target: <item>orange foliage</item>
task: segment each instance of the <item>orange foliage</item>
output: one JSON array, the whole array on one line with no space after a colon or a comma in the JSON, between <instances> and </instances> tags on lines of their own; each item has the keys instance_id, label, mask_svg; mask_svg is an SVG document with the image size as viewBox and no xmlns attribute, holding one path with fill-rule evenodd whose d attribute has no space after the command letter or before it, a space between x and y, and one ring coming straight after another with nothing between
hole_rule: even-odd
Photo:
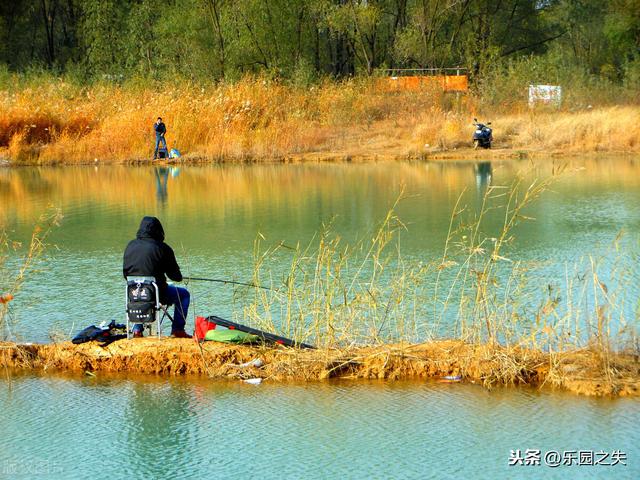
<instances>
[{"instance_id":1,"label":"orange foliage","mask_svg":"<svg viewBox=\"0 0 640 480\"><path fill-rule=\"evenodd\" d=\"M17 92L0 92L0 147L9 145L14 135L21 134L20 145L37 146L37 161L41 163L59 162L124 161L149 158L152 152L154 137L152 125L157 116L162 116L168 128L167 137L169 145L189 154L193 158L220 160L271 159L304 152L331 150L335 132L353 131L377 122L386 122L413 117L414 113L441 103L442 91L392 93L380 91L372 81L352 80L339 83L329 81L309 88L294 87L260 79L247 78L234 84L221 84L205 88L188 83L162 86L157 89L100 85L79 89L63 82L36 89L27 88Z\"/></svg>"}]
</instances>

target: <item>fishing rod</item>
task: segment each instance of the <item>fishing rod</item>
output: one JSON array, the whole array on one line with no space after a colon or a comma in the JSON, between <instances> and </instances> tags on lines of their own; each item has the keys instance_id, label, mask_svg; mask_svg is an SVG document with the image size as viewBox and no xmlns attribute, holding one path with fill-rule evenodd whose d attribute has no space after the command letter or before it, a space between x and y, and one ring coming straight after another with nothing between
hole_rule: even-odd
<instances>
[{"instance_id":1,"label":"fishing rod","mask_svg":"<svg viewBox=\"0 0 640 480\"><path fill-rule=\"evenodd\" d=\"M273 289L268 287L257 285L256 284L240 282L228 280L216 279L196 277L183 277L184 280L203 281L214 282L216 283L231 284L259 288L272 291Z\"/></svg>"}]
</instances>

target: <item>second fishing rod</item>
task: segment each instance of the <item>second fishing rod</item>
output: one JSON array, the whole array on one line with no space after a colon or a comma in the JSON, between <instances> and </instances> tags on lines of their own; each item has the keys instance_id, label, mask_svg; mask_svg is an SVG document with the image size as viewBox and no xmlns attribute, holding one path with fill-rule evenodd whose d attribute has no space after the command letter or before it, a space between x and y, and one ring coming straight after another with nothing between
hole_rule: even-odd
<instances>
[{"instance_id":1,"label":"second fishing rod","mask_svg":"<svg viewBox=\"0 0 640 480\"><path fill-rule=\"evenodd\" d=\"M219 279L198 277L184 276L182 280L197 281L203 281L216 283L237 285L250 287L263 289L265 290L277 292L275 289L251 283L240 282L231 280Z\"/></svg>"}]
</instances>

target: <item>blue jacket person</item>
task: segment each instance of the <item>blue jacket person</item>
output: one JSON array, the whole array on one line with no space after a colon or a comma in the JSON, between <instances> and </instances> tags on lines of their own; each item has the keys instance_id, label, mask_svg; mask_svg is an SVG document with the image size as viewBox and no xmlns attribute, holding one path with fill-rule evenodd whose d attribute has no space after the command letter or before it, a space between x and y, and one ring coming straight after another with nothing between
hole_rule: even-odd
<instances>
[{"instance_id":1,"label":"blue jacket person","mask_svg":"<svg viewBox=\"0 0 640 480\"><path fill-rule=\"evenodd\" d=\"M161 117L158 117L156 122L154 124L154 130L156 138L155 143L154 157L153 158L154 160L158 158L158 152L160 143L162 143L166 151L167 145L165 138L166 131L166 127L163 122Z\"/></svg>"}]
</instances>

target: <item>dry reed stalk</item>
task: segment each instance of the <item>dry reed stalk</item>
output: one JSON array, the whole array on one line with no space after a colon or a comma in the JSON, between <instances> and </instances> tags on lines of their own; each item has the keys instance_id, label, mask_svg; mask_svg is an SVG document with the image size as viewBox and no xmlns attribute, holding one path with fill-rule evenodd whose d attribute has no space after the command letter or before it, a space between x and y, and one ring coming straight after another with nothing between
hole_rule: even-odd
<instances>
[{"instance_id":1,"label":"dry reed stalk","mask_svg":"<svg viewBox=\"0 0 640 480\"><path fill-rule=\"evenodd\" d=\"M46 241L53 228L58 226L63 214L58 210L53 210L41 216L34 228L26 251L21 256L19 262L9 265L8 259L19 253L20 243L10 241L5 231L0 231L0 294L8 294L15 298L20 291L28 275L34 271L48 246ZM13 330L17 319L13 316L9 315L10 303L0 303L0 338L5 339L9 336L13 337Z\"/></svg>"},{"instance_id":2,"label":"dry reed stalk","mask_svg":"<svg viewBox=\"0 0 640 480\"><path fill-rule=\"evenodd\" d=\"M552 383L563 382L557 365L561 356L590 344L601 360L598 374L605 385L613 385L611 359L613 338L612 312L622 312L624 295L614 297L600 280L597 262L591 261L591 284L577 271L570 277L566 268L566 294L550 286L546 297L532 291L529 277L535 273L535 266L510 258L509 250L515 239L515 229L520 223L531 220L527 211L549 186L568 170L561 166L554 168L551 177L526 183L520 176L509 187L491 186L486 189L478 212L468 212L459 197L453 211L442 258L425 263L408 263L403 260L397 235L405 228L395 215L396 201L376 230L362 240L348 246L327 225L308 246L291 248L290 266L281 286L273 283L272 259L284 251L281 243L263 253L257 247L254 283L267 278L273 288L281 288L283 295L273 295L260 291L245 304L243 321L328 349L415 341L420 338L429 340L452 336L471 345L482 346L481 353L493 366L490 375L481 378L487 385L523 381L535 370L544 367L554 375ZM485 221L490 215L502 217L502 227L497 232L487 232ZM632 324L616 330L632 338L636 331ZM432 311L415 308L415 303L431 302ZM446 326L455 310L455 331ZM432 293L425 297L424 286L435 283ZM590 314L597 320L596 328L590 328ZM616 283L622 290L629 282L622 279ZM547 352L546 360L540 361L541 352Z\"/></svg>"}]
</instances>

